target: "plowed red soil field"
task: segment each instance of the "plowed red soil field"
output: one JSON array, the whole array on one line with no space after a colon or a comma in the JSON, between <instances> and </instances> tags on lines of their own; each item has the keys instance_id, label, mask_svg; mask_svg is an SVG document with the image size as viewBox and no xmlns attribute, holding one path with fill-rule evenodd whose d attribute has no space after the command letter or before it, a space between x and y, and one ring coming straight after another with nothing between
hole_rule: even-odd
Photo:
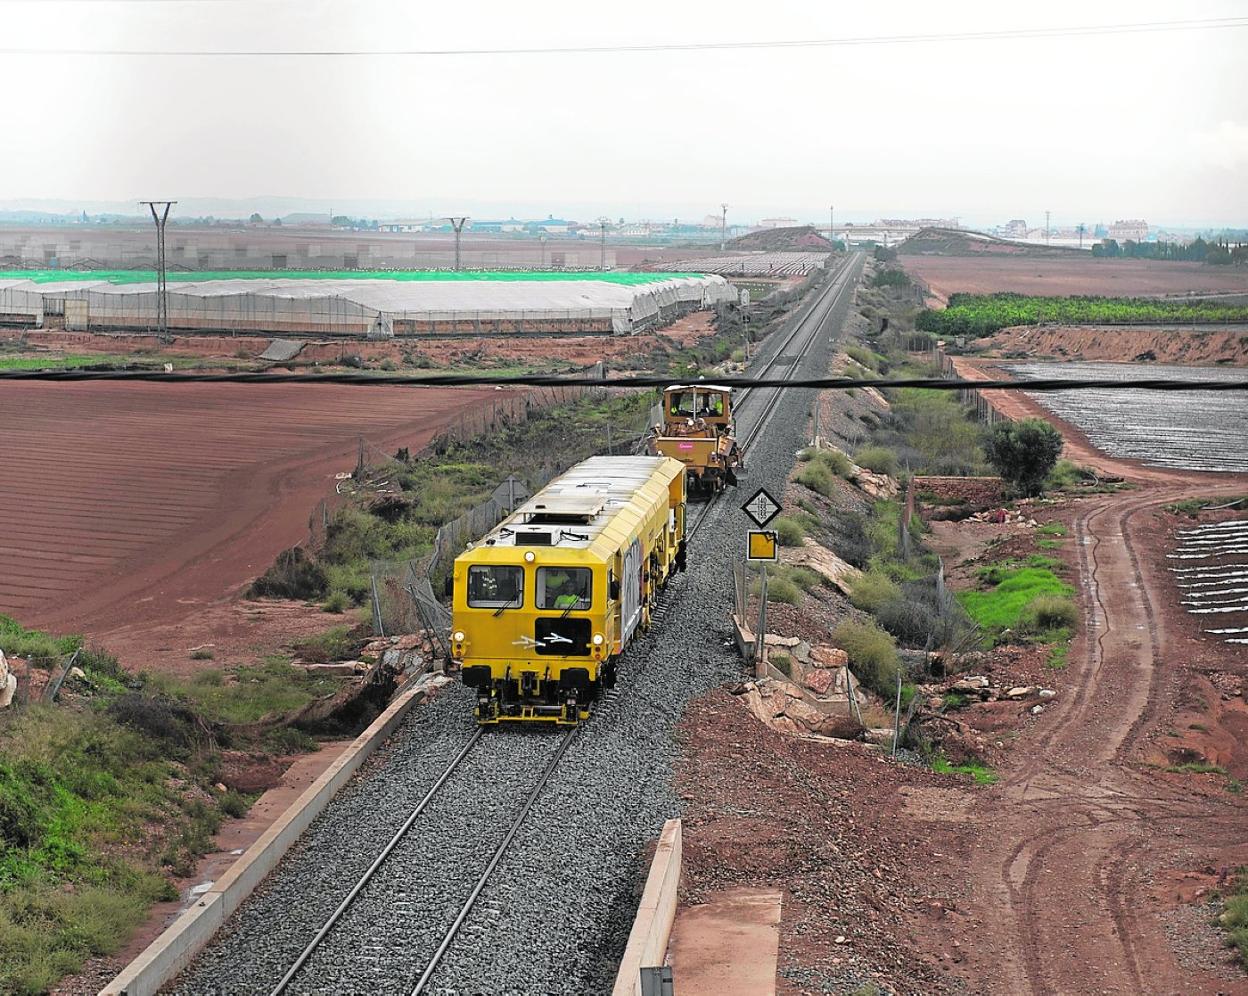
<instances>
[{"instance_id":1,"label":"plowed red soil field","mask_svg":"<svg viewBox=\"0 0 1248 996\"><path fill-rule=\"evenodd\" d=\"M1190 262L1080 258L936 256L901 255L899 261L910 275L920 278L942 302L955 292L981 293L1014 292L1025 294L1124 296L1192 293L1248 293L1248 272L1241 267L1216 266Z\"/></svg>"},{"instance_id":2,"label":"plowed red soil field","mask_svg":"<svg viewBox=\"0 0 1248 996\"><path fill-rule=\"evenodd\" d=\"M277 552L307 537L309 513L334 487L333 474L353 468L360 436L382 451L419 447L463 411L496 396L493 391L285 384L260 386L235 384L9 383L0 388L0 611L32 626L98 636L122 625L165 624L231 595L268 566Z\"/></svg>"}]
</instances>

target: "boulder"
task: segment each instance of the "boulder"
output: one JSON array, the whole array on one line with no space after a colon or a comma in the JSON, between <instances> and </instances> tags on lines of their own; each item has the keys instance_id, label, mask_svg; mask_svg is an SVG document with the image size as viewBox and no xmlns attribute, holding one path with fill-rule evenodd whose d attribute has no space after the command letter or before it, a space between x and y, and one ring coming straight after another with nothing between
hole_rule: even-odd
<instances>
[{"instance_id":1,"label":"boulder","mask_svg":"<svg viewBox=\"0 0 1248 996\"><path fill-rule=\"evenodd\" d=\"M1050 699L1055 697L1057 693L1051 689L1045 689L1043 688L1039 690L1038 694L1041 699Z\"/></svg>"},{"instance_id":2,"label":"boulder","mask_svg":"<svg viewBox=\"0 0 1248 996\"><path fill-rule=\"evenodd\" d=\"M847 594L863 573L840 558L831 551L807 537L800 548L787 548L782 551L782 560L787 564L806 567L818 574L828 583Z\"/></svg>"},{"instance_id":3,"label":"boulder","mask_svg":"<svg viewBox=\"0 0 1248 996\"><path fill-rule=\"evenodd\" d=\"M1005 697L1012 700L1021 700L1031 697L1036 694L1037 690L1034 686L1017 686L1009 689L1005 692Z\"/></svg>"},{"instance_id":4,"label":"boulder","mask_svg":"<svg viewBox=\"0 0 1248 996\"><path fill-rule=\"evenodd\" d=\"M818 695L826 695L833 685L835 680L835 671L825 668L816 668L805 674L803 678L803 684Z\"/></svg>"},{"instance_id":5,"label":"boulder","mask_svg":"<svg viewBox=\"0 0 1248 996\"><path fill-rule=\"evenodd\" d=\"M846 652L838 648L819 645L812 647L810 655L811 664L816 668L835 668L848 666L848 656Z\"/></svg>"},{"instance_id":6,"label":"boulder","mask_svg":"<svg viewBox=\"0 0 1248 996\"><path fill-rule=\"evenodd\" d=\"M962 677L958 680L950 687L952 691L976 691L988 688L990 683L986 676L970 675Z\"/></svg>"}]
</instances>

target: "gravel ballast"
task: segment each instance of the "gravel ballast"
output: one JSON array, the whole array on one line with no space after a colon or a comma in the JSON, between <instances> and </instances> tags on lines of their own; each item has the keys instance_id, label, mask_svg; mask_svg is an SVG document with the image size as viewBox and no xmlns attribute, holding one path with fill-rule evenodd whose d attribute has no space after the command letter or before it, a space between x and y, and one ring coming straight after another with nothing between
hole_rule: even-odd
<instances>
[{"instance_id":1,"label":"gravel ballast","mask_svg":"<svg viewBox=\"0 0 1248 996\"><path fill-rule=\"evenodd\" d=\"M738 507L761 485L778 496L804 439L814 392L802 388L784 393L764 433L746 455L748 475L710 510L690 546L689 569L665 593L656 624L623 658L617 696L603 705L577 735L430 983L430 993L450 994L579 994L609 991L637 907L648 848L666 819L680 815L680 801L673 788L674 730L688 700L744 673L731 636L732 562L740 557L748 520ZM330 806L169 993L261 993L277 981L472 732L471 693L455 684L418 709ZM561 736L554 730L513 733L490 731L464 765L474 764L472 778L453 778L416 824L413 841L401 845L303 971L292 992L408 993L431 948L428 938L450 923ZM802 363L783 368L799 375L823 373L852 299L852 288L840 296ZM738 415L738 432L747 435L762 397Z\"/></svg>"}]
</instances>

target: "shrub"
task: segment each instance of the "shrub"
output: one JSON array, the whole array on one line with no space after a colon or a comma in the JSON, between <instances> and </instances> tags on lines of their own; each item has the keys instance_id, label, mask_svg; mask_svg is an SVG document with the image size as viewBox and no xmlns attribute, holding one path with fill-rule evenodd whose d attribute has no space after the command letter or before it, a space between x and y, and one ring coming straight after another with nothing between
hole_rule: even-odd
<instances>
[{"instance_id":1,"label":"shrub","mask_svg":"<svg viewBox=\"0 0 1248 996\"><path fill-rule=\"evenodd\" d=\"M328 597L323 606L325 612L335 614L342 614L349 606L349 602L345 594L340 591L335 591Z\"/></svg>"},{"instance_id":2,"label":"shrub","mask_svg":"<svg viewBox=\"0 0 1248 996\"><path fill-rule=\"evenodd\" d=\"M887 602L900 596L900 588L881 570L871 570L864 574L854 585L850 594L850 601L855 607L868 612L874 613Z\"/></svg>"},{"instance_id":3,"label":"shrub","mask_svg":"<svg viewBox=\"0 0 1248 996\"><path fill-rule=\"evenodd\" d=\"M803 467L795 477L797 482L826 497L830 497L835 493L836 487L834 476L822 462L812 460Z\"/></svg>"},{"instance_id":4,"label":"shrub","mask_svg":"<svg viewBox=\"0 0 1248 996\"><path fill-rule=\"evenodd\" d=\"M1059 595L1040 595L1028 602L1021 611L1019 617L1019 627L1030 633L1039 634L1062 630L1074 630L1079 620L1078 608L1070 598Z\"/></svg>"},{"instance_id":5,"label":"shrub","mask_svg":"<svg viewBox=\"0 0 1248 996\"><path fill-rule=\"evenodd\" d=\"M815 459L835 475L844 478L848 478L852 471L852 464L848 457L841 450L829 449L823 449L816 452Z\"/></svg>"},{"instance_id":6,"label":"shrub","mask_svg":"<svg viewBox=\"0 0 1248 996\"><path fill-rule=\"evenodd\" d=\"M1063 446L1063 440L1057 429L1043 419L1029 418L1024 420L1000 422L993 426L985 445L985 453L989 462L1004 480L1025 495L1034 496L1042 493L1046 479L1054 468Z\"/></svg>"},{"instance_id":7,"label":"shrub","mask_svg":"<svg viewBox=\"0 0 1248 996\"><path fill-rule=\"evenodd\" d=\"M879 624L903 645L918 647L924 647L930 639L939 643L940 620L935 607L921 600L903 596L882 603L876 614Z\"/></svg>"},{"instance_id":8,"label":"shrub","mask_svg":"<svg viewBox=\"0 0 1248 996\"><path fill-rule=\"evenodd\" d=\"M780 544L784 546L793 547L801 546L807 532L802 522L790 516L780 516L773 522L773 527L777 533Z\"/></svg>"},{"instance_id":9,"label":"shrub","mask_svg":"<svg viewBox=\"0 0 1248 996\"><path fill-rule=\"evenodd\" d=\"M777 652L771 654L768 659L773 666L787 677L791 677L792 673L792 664L791 659L788 654Z\"/></svg>"},{"instance_id":10,"label":"shrub","mask_svg":"<svg viewBox=\"0 0 1248 996\"><path fill-rule=\"evenodd\" d=\"M891 450L885 447L877 446L872 446L860 450L855 456L854 460L860 466L875 473L884 474L895 477L899 471L897 455Z\"/></svg>"},{"instance_id":11,"label":"shrub","mask_svg":"<svg viewBox=\"0 0 1248 996\"><path fill-rule=\"evenodd\" d=\"M846 348L846 354L852 359L862 366L872 371L876 371L879 365L871 351L861 346L852 345Z\"/></svg>"},{"instance_id":12,"label":"shrub","mask_svg":"<svg viewBox=\"0 0 1248 996\"><path fill-rule=\"evenodd\" d=\"M848 620L839 624L831 635L834 645L845 651L859 681L878 694L887 697L894 694L900 663L893 638L873 622L863 623Z\"/></svg>"},{"instance_id":13,"label":"shrub","mask_svg":"<svg viewBox=\"0 0 1248 996\"><path fill-rule=\"evenodd\" d=\"M777 577L768 581L768 602L778 602L796 606L800 604L802 591L797 585L783 577Z\"/></svg>"},{"instance_id":14,"label":"shrub","mask_svg":"<svg viewBox=\"0 0 1248 996\"><path fill-rule=\"evenodd\" d=\"M322 597L326 591L327 581L325 571L299 546L280 552L273 565L250 585L247 591L247 598L267 597L301 599L312 599Z\"/></svg>"},{"instance_id":15,"label":"shrub","mask_svg":"<svg viewBox=\"0 0 1248 996\"><path fill-rule=\"evenodd\" d=\"M251 805L251 800L243 794L231 789L220 798L220 809L226 815L236 819L245 816Z\"/></svg>"},{"instance_id":16,"label":"shrub","mask_svg":"<svg viewBox=\"0 0 1248 996\"><path fill-rule=\"evenodd\" d=\"M194 649L190 654L190 659L199 661L206 660L214 660L215 654L212 649L205 647Z\"/></svg>"}]
</instances>

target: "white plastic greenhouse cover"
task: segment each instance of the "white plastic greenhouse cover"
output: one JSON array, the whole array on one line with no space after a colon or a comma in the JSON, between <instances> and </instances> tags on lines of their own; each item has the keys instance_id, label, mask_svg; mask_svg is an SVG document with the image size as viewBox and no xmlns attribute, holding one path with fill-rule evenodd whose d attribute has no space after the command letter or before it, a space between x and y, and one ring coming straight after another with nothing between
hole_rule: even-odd
<instances>
[{"instance_id":1,"label":"white plastic greenhouse cover","mask_svg":"<svg viewBox=\"0 0 1248 996\"><path fill-rule=\"evenodd\" d=\"M667 307L682 303L703 307L737 300L736 291L719 275L687 275L632 285L585 279L522 281L342 279L229 279L171 282L168 288L169 314L193 320L199 303L207 317L218 317L225 311L280 314L293 318L303 311L315 314L364 315L428 321L451 320L468 314L487 319L610 319L612 331L626 334ZM131 314L137 324L149 320L154 309L155 283L113 285L101 280L47 283L0 280L0 312L6 301L22 312L44 296L87 300L92 321L106 316L118 321Z\"/></svg>"}]
</instances>

